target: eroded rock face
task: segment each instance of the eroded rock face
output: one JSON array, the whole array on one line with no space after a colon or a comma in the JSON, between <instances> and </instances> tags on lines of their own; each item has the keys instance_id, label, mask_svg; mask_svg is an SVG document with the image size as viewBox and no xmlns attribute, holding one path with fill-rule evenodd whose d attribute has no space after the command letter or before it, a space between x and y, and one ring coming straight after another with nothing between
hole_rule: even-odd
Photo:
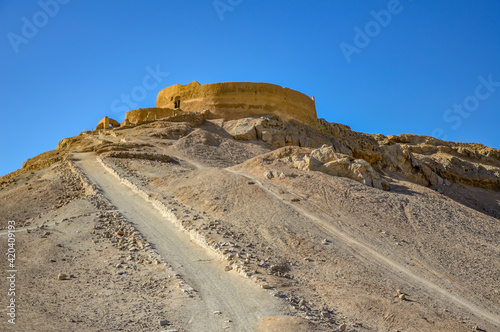
<instances>
[{"instance_id":1,"label":"eroded rock face","mask_svg":"<svg viewBox=\"0 0 500 332\"><path fill-rule=\"evenodd\" d=\"M284 122L277 116L270 115L268 116L247 118L236 120L224 121L223 127L233 138L241 140L261 140L269 144L273 147L278 148L286 146L319 147L324 144L333 145L338 148L338 152L350 154L350 151L337 141L334 137L323 133L311 127L295 121Z\"/></svg>"},{"instance_id":2,"label":"eroded rock face","mask_svg":"<svg viewBox=\"0 0 500 332\"><path fill-rule=\"evenodd\" d=\"M355 158L365 160L374 166L381 167L384 161L384 154L375 138L377 136L354 131L349 126L337 123L330 123L323 119L318 119L316 127L316 130L334 138L339 144L343 146L346 151ZM338 147L335 144L334 147Z\"/></svg>"},{"instance_id":3,"label":"eroded rock face","mask_svg":"<svg viewBox=\"0 0 500 332\"><path fill-rule=\"evenodd\" d=\"M293 146L318 148L328 144L335 153L345 155L349 160L351 173L363 173L367 168L363 161L380 173L397 173L416 183L427 186L438 185L448 185L453 182L491 189L500 189L500 151L478 144L449 142L426 136L410 135L389 136L368 134L354 131L348 126L336 123L330 123L317 117L314 99L294 90L267 83L233 82L218 83L201 85L195 81L185 85L176 84L161 90L157 98L156 107L128 111L121 129L148 123L156 123L160 120L168 122L182 122L190 125L151 132L151 137L170 139L177 139L187 135L191 128L202 125L204 121L217 119L218 123L212 122L221 127L236 140L259 140L265 142L268 148L280 148L286 146ZM109 128L118 126L117 122L106 117L98 123L97 129ZM336 158L329 167L334 168L340 174L345 165L343 158ZM81 144L82 139L61 142L60 147ZM100 135L112 135L115 131L100 131Z\"/></svg>"},{"instance_id":4,"label":"eroded rock face","mask_svg":"<svg viewBox=\"0 0 500 332\"><path fill-rule=\"evenodd\" d=\"M348 177L369 186L384 190L389 190L389 186L387 182L381 178L378 172L366 161L362 159L356 159L350 156L340 153L335 152L332 146L323 145L321 148L313 150L311 153L302 157L296 155L291 157L294 167L303 170L314 171L318 171L335 176Z\"/></svg>"},{"instance_id":5,"label":"eroded rock face","mask_svg":"<svg viewBox=\"0 0 500 332\"><path fill-rule=\"evenodd\" d=\"M460 183L482 188L500 190L500 151L480 144L449 142L426 136L410 135L387 136L366 134L354 131L347 126L319 119L315 127L294 120L286 121L276 115L268 115L260 117L250 117L233 120L221 119L213 120L218 116L207 111L202 113L171 110L159 121L152 118L150 137L170 139L178 139L187 135L195 128L201 125L207 120L211 119L213 125L218 125L236 140L260 140L273 149L289 146L317 148L316 152L302 161L310 167L320 167L325 173L351 177L377 188L383 187L379 180L378 175L372 176L372 171L389 176L393 173L397 173L416 183L426 186ZM55 151L28 160L23 168L27 169L43 167L57 161L70 151L94 151L103 142L88 133L83 133L79 136L62 140ZM108 135L116 137L120 134L119 129L102 131L100 135ZM140 113L154 114L151 110L143 110L135 112ZM317 149L325 145L329 146L331 150ZM103 125L111 120L106 118L101 121ZM327 161L321 161L325 158L331 158ZM319 160L320 164L314 164Z\"/></svg>"},{"instance_id":6,"label":"eroded rock face","mask_svg":"<svg viewBox=\"0 0 500 332\"><path fill-rule=\"evenodd\" d=\"M275 148L286 146L297 146L318 148L326 144L338 155L343 153L351 162L353 159L365 161L374 169L380 172L386 171L399 173L412 181L425 186L438 185L448 185L452 182L465 184L490 189L500 189L500 151L480 144L447 142L427 136L409 135L388 136L380 135L371 135L353 131L347 126L335 123L329 123L324 120L320 119L316 128L305 125L295 121L284 122L278 116L264 116L225 121L222 126L233 138L241 140L261 140ZM328 167L342 167L341 157ZM356 166L349 166L353 168L364 168L358 161Z\"/></svg>"},{"instance_id":7,"label":"eroded rock face","mask_svg":"<svg viewBox=\"0 0 500 332\"><path fill-rule=\"evenodd\" d=\"M458 143L441 140L426 136L412 135L385 136L379 135L377 139L385 156L385 167L390 170L399 172L413 181L423 185L446 185L452 182L461 183L489 189L500 189L500 151L480 144L472 143Z\"/></svg>"}]
</instances>

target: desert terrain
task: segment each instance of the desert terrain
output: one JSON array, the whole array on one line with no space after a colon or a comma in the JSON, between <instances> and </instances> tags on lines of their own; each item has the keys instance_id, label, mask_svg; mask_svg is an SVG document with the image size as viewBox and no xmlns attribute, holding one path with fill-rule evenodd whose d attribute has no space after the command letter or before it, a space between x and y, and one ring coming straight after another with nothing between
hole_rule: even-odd
<instances>
[{"instance_id":1,"label":"desert terrain","mask_svg":"<svg viewBox=\"0 0 500 332\"><path fill-rule=\"evenodd\" d=\"M9 221L15 221L16 310L14 324L8 322L8 279L1 277L1 331L403 331L500 331L500 151L477 144L454 143L416 135L387 136L358 133L346 126L323 121L314 127L269 116L231 120L215 119L206 114L186 114L140 124L85 132L61 141L56 149L26 161L22 169L0 178L0 249L8 253ZM9 268L6 256L1 263L2 277Z\"/></svg>"}]
</instances>

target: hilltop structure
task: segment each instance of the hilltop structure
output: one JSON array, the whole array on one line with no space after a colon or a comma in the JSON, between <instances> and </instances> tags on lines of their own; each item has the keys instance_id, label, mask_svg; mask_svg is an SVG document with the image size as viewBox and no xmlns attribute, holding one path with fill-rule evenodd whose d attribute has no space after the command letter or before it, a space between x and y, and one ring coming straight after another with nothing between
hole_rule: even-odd
<instances>
[{"instance_id":1,"label":"hilltop structure","mask_svg":"<svg viewBox=\"0 0 500 332\"><path fill-rule=\"evenodd\" d=\"M261 116L271 114L277 115L286 120L296 120L305 124L314 124L317 119L314 99L309 97L302 93L291 89L267 83L234 82L218 83L201 85L194 81L187 85L173 85L160 91L157 98L156 107L179 109L198 112L209 110L218 117L232 120L252 116Z\"/></svg>"},{"instance_id":2,"label":"hilltop structure","mask_svg":"<svg viewBox=\"0 0 500 332\"><path fill-rule=\"evenodd\" d=\"M295 120L305 124L314 126L317 121L317 117L314 97L309 97L301 92L268 83L234 82L215 83L202 85L196 81L194 81L186 85L175 84L160 91L157 97L156 107L132 110L127 113L122 126L131 125L152 121L178 114L180 112L195 112L202 113L208 110L216 117L231 120L255 116L276 115L286 121Z\"/></svg>"},{"instance_id":3,"label":"hilltop structure","mask_svg":"<svg viewBox=\"0 0 500 332\"><path fill-rule=\"evenodd\" d=\"M156 107L128 111L121 128L161 120L191 123L197 126L204 122L218 119L217 124L236 140L260 140L275 148L290 146L317 148L311 155L299 156L292 161L297 169L319 171L338 176L347 176L374 187L387 190L380 175L386 172L397 172L414 182L425 186L448 185L455 183L496 190L500 189L500 151L479 144L448 142L431 137L405 134L396 136L365 134L353 131L346 125L328 122L317 117L314 99L294 90L267 83L231 82L201 85L195 81L185 85L174 85L161 90L157 97ZM119 124L106 116L95 129L111 129ZM62 140L57 149L71 145L71 140Z\"/></svg>"},{"instance_id":4,"label":"hilltop structure","mask_svg":"<svg viewBox=\"0 0 500 332\"><path fill-rule=\"evenodd\" d=\"M95 129L95 130L104 129L108 129L118 127L120 127L120 123L115 120L105 116L98 124Z\"/></svg>"}]
</instances>

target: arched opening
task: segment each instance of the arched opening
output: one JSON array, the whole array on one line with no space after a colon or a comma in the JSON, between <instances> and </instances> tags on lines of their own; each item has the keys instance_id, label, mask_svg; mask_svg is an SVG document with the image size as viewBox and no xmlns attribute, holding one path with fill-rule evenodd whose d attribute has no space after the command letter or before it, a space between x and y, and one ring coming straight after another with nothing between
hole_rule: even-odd
<instances>
[{"instance_id":1,"label":"arched opening","mask_svg":"<svg viewBox=\"0 0 500 332\"><path fill-rule=\"evenodd\" d=\"M176 96L174 102L174 108L180 108L180 104L181 100L180 101L180 96Z\"/></svg>"}]
</instances>

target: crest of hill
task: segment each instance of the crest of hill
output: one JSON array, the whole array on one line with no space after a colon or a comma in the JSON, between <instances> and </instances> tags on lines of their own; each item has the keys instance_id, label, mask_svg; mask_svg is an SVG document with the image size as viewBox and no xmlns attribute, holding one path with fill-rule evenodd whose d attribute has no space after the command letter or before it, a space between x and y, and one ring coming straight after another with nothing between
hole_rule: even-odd
<instances>
[{"instance_id":1,"label":"crest of hill","mask_svg":"<svg viewBox=\"0 0 500 332\"><path fill-rule=\"evenodd\" d=\"M232 120L252 116L261 116L271 114L279 116L285 120L296 120L305 124L314 125L317 119L315 104L313 99L300 92L291 89L268 83L234 82L227 82L201 85L195 81L185 85L174 85L166 88L159 92L156 104L157 108L178 108L189 111L202 112L209 109L216 117Z\"/></svg>"},{"instance_id":2,"label":"crest of hill","mask_svg":"<svg viewBox=\"0 0 500 332\"><path fill-rule=\"evenodd\" d=\"M365 134L351 130L349 126L317 119L314 99L294 90L266 83L232 82L201 85L196 81L186 85L175 85L165 88L158 94L156 107L133 110L127 113L124 122L120 125L114 120L107 117L100 121L95 132L84 132L80 136L64 139L59 144L55 151L46 153L26 161L23 166L23 170L30 170L44 167L64 159L65 154L75 151L95 151L103 142L102 137L103 133L116 135L121 130L138 127L157 121L183 123L190 124L184 129L184 134L208 120L218 124L236 140L261 141L273 148L288 146L319 148L324 145L331 146L334 153L352 158L366 161L378 172L386 175L397 174L423 186L448 185L453 182L496 190L500 189L500 151L480 144L472 143L458 143L441 140L427 136L407 135L390 136Z\"/></svg>"},{"instance_id":3,"label":"crest of hill","mask_svg":"<svg viewBox=\"0 0 500 332\"><path fill-rule=\"evenodd\" d=\"M147 256L146 238L164 244L169 237L141 236L139 229L130 227L139 219L152 226L152 218L126 218L122 213L126 204L140 211L150 211L151 204L170 215L156 223L163 226L171 221L190 235L185 244L199 243L225 262L218 270L232 271L251 278L272 294L281 294L292 315L305 315L306 320L273 318L263 321L260 327L272 330L330 331L334 329L468 331L477 325L490 331L498 327L498 242L500 231L500 151L480 144L449 142L421 135L373 135L354 131L348 126L317 119L313 99L296 92L306 106L281 107L275 100L292 95L287 89L259 83L235 85L273 88L262 92L267 97L259 100L259 89L246 91L247 100L230 84L210 87L211 95L198 98L203 86L192 83L165 91L156 107L129 111L122 125L106 116L95 129L60 141L56 148L25 161L22 169L0 178L0 215L34 231L16 233L25 238L18 243L34 254L20 257L27 270L25 284L42 319L27 319L36 327L40 321L56 330L74 328L75 311L80 329L91 329L103 322L95 319L95 312L116 303L114 310L125 319L105 321L114 329L127 328L130 322L144 322L143 328L158 329L158 321L146 307L144 316L135 309L145 307L144 291L158 289L169 298L152 293L174 324L182 323L186 317L204 318L196 304L202 297L191 297L181 285L176 273L169 283L151 283L153 270L165 275ZM80 306L81 284L87 285L89 294L112 294L91 306ZM53 290L60 292L58 315L46 315L54 303ZM140 259L122 260L127 255L149 259L136 269L124 267ZM140 298L142 302L125 302L122 290L135 289L126 300ZM57 271L74 273L67 281L58 280ZM170 302L182 292L188 302ZM121 208L110 203L112 197L117 202L128 196ZM195 256L184 261L208 263ZM178 294L156 286L171 285ZM39 246L51 246L52 250L40 253ZM181 306L181 319L175 321L175 314ZM128 190L138 193L140 197L127 195ZM68 252L75 256L67 265ZM201 303L214 303L206 296ZM43 281L52 274L53 283ZM119 283L111 285L108 281L112 278ZM207 315L213 317L211 304ZM98 190L103 184L110 190Z\"/></svg>"}]
</instances>

